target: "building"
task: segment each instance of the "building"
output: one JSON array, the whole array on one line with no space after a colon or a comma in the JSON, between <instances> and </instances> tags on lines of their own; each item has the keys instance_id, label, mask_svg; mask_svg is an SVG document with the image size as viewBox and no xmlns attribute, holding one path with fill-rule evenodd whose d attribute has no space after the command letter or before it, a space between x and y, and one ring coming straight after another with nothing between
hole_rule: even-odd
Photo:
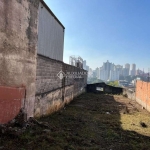
<instances>
[{"instance_id":1,"label":"building","mask_svg":"<svg viewBox=\"0 0 150 150\"><path fill-rule=\"evenodd\" d=\"M69 65L63 62L64 40L64 31L65 29L61 22L60 22L43 0L21 1L16 0L12 0L7 3L3 0L1 1L1 5L6 7L1 7L0 20L0 33L1 37L0 52L0 92L4 93L0 95L0 124L4 124L10 121L16 117L22 109L23 110L25 121L30 117L38 117L49 114L59 109L72 100L74 96L78 95L85 91L87 79L86 71L81 68ZM83 72L84 74L79 78L74 79L72 78L68 78L67 73L71 73L74 72Z\"/></svg>"},{"instance_id":2,"label":"building","mask_svg":"<svg viewBox=\"0 0 150 150\"><path fill-rule=\"evenodd\" d=\"M126 68L130 69L130 65L131 64L127 63L125 64L125 68Z\"/></svg>"},{"instance_id":3,"label":"building","mask_svg":"<svg viewBox=\"0 0 150 150\"><path fill-rule=\"evenodd\" d=\"M100 79L100 69L97 67L95 71L96 73L96 78L99 79Z\"/></svg>"},{"instance_id":4,"label":"building","mask_svg":"<svg viewBox=\"0 0 150 150\"><path fill-rule=\"evenodd\" d=\"M93 78L97 78L97 75L96 70L93 70Z\"/></svg>"},{"instance_id":5,"label":"building","mask_svg":"<svg viewBox=\"0 0 150 150\"><path fill-rule=\"evenodd\" d=\"M92 78L93 76L93 72L92 68L89 68L88 75L89 78Z\"/></svg>"},{"instance_id":6,"label":"building","mask_svg":"<svg viewBox=\"0 0 150 150\"><path fill-rule=\"evenodd\" d=\"M86 66L86 69L89 73L89 66Z\"/></svg>"},{"instance_id":7,"label":"building","mask_svg":"<svg viewBox=\"0 0 150 150\"><path fill-rule=\"evenodd\" d=\"M107 59L107 62L104 62L102 67L99 68L99 79L106 81L109 80L110 72L110 70L112 70L114 66L114 64L110 63Z\"/></svg>"},{"instance_id":8,"label":"building","mask_svg":"<svg viewBox=\"0 0 150 150\"><path fill-rule=\"evenodd\" d=\"M120 87L128 87L129 83L128 81L124 80L119 80L118 82Z\"/></svg>"},{"instance_id":9,"label":"building","mask_svg":"<svg viewBox=\"0 0 150 150\"><path fill-rule=\"evenodd\" d=\"M70 56L69 63L70 65L75 66L79 68L83 69L83 59L79 56Z\"/></svg>"},{"instance_id":10,"label":"building","mask_svg":"<svg viewBox=\"0 0 150 150\"><path fill-rule=\"evenodd\" d=\"M115 68L115 69L110 71L110 74L109 81L112 81L119 80L120 71Z\"/></svg>"},{"instance_id":11,"label":"building","mask_svg":"<svg viewBox=\"0 0 150 150\"><path fill-rule=\"evenodd\" d=\"M130 70L130 65L131 64L127 63L125 65L125 75L123 76L129 76Z\"/></svg>"},{"instance_id":12,"label":"building","mask_svg":"<svg viewBox=\"0 0 150 150\"><path fill-rule=\"evenodd\" d=\"M103 69L105 73L104 72L105 76L105 79L108 80L110 75L110 70L113 68L114 64L110 63L107 59L107 62L103 63Z\"/></svg>"},{"instance_id":13,"label":"building","mask_svg":"<svg viewBox=\"0 0 150 150\"><path fill-rule=\"evenodd\" d=\"M87 69L86 66L86 60L84 60L83 63L83 69L86 70Z\"/></svg>"},{"instance_id":14,"label":"building","mask_svg":"<svg viewBox=\"0 0 150 150\"><path fill-rule=\"evenodd\" d=\"M107 59L107 62L103 63L103 66L99 68L99 79L103 80L104 81L110 81L119 80L120 73L121 75L122 73L122 66L118 65L113 64L115 63L110 63Z\"/></svg>"},{"instance_id":15,"label":"building","mask_svg":"<svg viewBox=\"0 0 150 150\"><path fill-rule=\"evenodd\" d=\"M137 75L136 74L136 64L132 64L132 67L130 75L133 76Z\"/></svg>"},{"instance_id":16,"label":"building","mask_svg":"<svg viewBox=\"0 0 150 150\"><path fill-rule=\"evenodd\" d=\"M122 76L123 74L123 66L119 65L116 65L116 70L120 71L119 72L119 76Z\"/></svg>"},{"instance_id":17,"label":"building","mask_svg":"<svg viewBox=\"0 0 150 150\"><path fill-rule=\"evenodd\" d=\"M123 73L122 73L124 77L129 76L129 69L127 68L123 68Z\"/></svg>"}]
</instances>

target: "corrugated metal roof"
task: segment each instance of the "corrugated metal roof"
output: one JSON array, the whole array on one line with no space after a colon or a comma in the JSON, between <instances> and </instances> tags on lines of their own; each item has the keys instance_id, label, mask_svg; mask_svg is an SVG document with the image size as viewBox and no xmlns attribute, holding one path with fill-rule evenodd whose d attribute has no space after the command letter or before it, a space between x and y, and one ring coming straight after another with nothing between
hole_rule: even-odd
<instances>
[{"instance_id":1,"label":"corrugated metal roof","mask_svg":"<svg viewBox=\"0 0 150 150\"><path fill-rule=\"evenodd\" d=\"M53 14L48 12L50 11L45 7L45 4L43 7L43 3L40 3L39 8L38 28L38 54L40 54L42 55L56 60L63 61L63 57L64 39L64 27L58 22Z\"/></svg>"},{"instance_id":2,"label":"corrugated metal roof","mask_svg":"<svg viewBox=\"0 0 150 150\"><path fill-rule=\"evenodd\" d=\"M54 17L63 28L65 29L65 28L61 22L59 20L54 14L51 10L43 0L41 0L41 2L46 9L50 12L53 17L54 15Z\"/></svg>"}]
</instances>

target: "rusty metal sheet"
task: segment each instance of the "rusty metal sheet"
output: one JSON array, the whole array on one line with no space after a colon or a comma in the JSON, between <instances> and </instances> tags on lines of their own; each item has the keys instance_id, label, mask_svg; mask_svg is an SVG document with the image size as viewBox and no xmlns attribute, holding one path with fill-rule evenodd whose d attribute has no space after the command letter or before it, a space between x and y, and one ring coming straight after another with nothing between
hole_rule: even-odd
<instances>
[{"instance_id":1,"label":"rusty metal sheet","mask_svg":"<svg viewBox=\"0 0 150 150\"><path fill-rule=\"evenodd\" d=\"M25 96L25 88L21 87L22 88L16 88L0 86L0 124L5 124L7 123L16 117L20 111L21 107L21 103Z\"/></svg>"}]
</instances>

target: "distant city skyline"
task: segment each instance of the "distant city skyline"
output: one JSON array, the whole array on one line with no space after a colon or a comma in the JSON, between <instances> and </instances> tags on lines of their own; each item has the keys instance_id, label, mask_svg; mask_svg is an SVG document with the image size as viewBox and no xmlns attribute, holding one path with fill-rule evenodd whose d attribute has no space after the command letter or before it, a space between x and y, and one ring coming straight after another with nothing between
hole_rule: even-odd
<instances>
[{"instance_id":1,"label":"distant city skyline","mask_svg":"<svg viewBox=\"0 0 150 150\"><path fill-rule=\"evenodd\" d=\"M107 59L116 64L126 64L127 62L131 64L135 63L141 69L147 71L150 66L150 62L149 58L150 54L150 41L149 43L150 35L150 11L149 7L150 5L150 1L132 0L128 1L108 0L92 0L94 1L86 0L74 0L70 1L66 0L44 0L50 8L65 27L64 52L64 62L69 63L69 56L74 55L78 55L88 62L86 63L93 69L103 64Z\"/></svg>"},{"instance_id":2,"label":"distant city skyline","mask_svg":"<svg viewBox=\"0 0 150 150\"><path fill-rule=\"evenodd\" d=\"M105 61L107 62L103 62L103 65L94 69L92 69L88 66L86 66L86 70L88 71L88 79L89 81L93 78L101 80L105 82L113 81L117 81L131 78L133 79L137 77L142 77L142 79L146 80L148 75L148 72L143 71L139 69L136 69L136 65L135 63L131 64L127 63L123 65L117 65L112 62L109 62L109 60ZM85 65L84 63L83 67Z\"/></svg>"},{"instance_id":3,"label":"distant city skyline","mask_svg":"<svg viewBox=\"0 0 150 150\"><path fill-rule=\"evenodd\" d=\"M150 72L150 67L146 69L145 69L143 68L139 68L136 64L137 63L133 63L129 64L131 63L119 64L120 63L115 64L113 61L112 64L113 62L116 66L119 65L124 67L125 69L125 65L128 64L130 65L130 72L132 69L132 65L133 65L137 66L135 67L136 69L134 70L142 70L143 72L143 69L144 69L145 74L146 73ZM91 67L88 63L88 61L86 61L86 65L90 67L88 68L91 68L93 70L95 70L97 67L100 68L103 64L104 63L103 61L101 66L98 66L94 68ZM110 62L112 61L107 60ZM105 63L107 61L106 59Z\"/></svg>"},{"instance_id":4,"label":"distant city skyline","mask_svg":"<svg viewBox=\"0 0 150 150\"><path fill-rule=\"evenodd\" d=\"M144 72L148 72L149 71L150 73L150 62L149 65L148 67L143 66L145 67L139 67L143 65L137 65L139 64L135 62L129 63L130 62L120 63L120 64L116 62L118 61L113 61L115 62L111 61L108 62L110 62L113 62L114 64L123 66L124 68L125 66L125 64L130 64L130 69L131 71L132 64L136 64L136 71L138 69L143 70L144 68ZM90 66L90 61L86 60L86 64L92 69L94 70L95 69L98 67L103 65L103 62L108 61L106 60L105 60L102 62L98 62L95 64L92 64ZM96 64L100 64L99 66L97 65ZM83 58L84 60L84 57ZM93 66L94 66L94 67L93 68Z\"/></svg>"},{"instance_id":5,"label":"distant city skyline","mask_svg":"<svg viewBox=\"0 0 150 150\"><path fill-rule=\"evenodd\" d=\"M136 64L136 70L138 70L138 69L143 71L144 68L144 72L148 72L149 71L150 73L150 67L146 68L147 67L140 68L135 62L131 63L124 62L126 63L123 64L115 63L112 61L108 61L111 62L112 62L116 65L120 65L124 67L125 67L125 64L130 64L130 69L131 71L132 64ZM93 70L97 68L98 67L100 67L95 65L97 67L91 67L88 62L87 60L86 63L92 70ZM103 62L102 62L100 66L104 65L103 64ZM105 63L107 60L104 60ZM99 64L100 64L100 63L99 62Z\"/></svg>"}]
</instances>

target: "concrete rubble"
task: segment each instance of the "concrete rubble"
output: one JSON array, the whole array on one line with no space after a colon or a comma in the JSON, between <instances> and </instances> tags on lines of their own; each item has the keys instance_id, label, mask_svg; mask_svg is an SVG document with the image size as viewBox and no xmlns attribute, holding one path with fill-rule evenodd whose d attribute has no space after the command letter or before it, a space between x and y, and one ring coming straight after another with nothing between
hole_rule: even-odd
<instances>
[{"instance_id":1,"label":"concrete rubble","mask_svg":"<svg viewBox=\"0 0 150 150\"><path fill-rule=\"evenodd\" d=\"M43 131L44 132L50 132L49 128L50 128L49 124L46 122L40 122L34 118L30 117L27 121L25 121L25 117L26 115L23 110L21 110L17 117L11 121L7 124L0 124L0 134L9 135L15 137L19 136L24 133L27 129L32 128L33 128L38 125L39 126L45 128Z\"/></svg>"}]
</instances>

